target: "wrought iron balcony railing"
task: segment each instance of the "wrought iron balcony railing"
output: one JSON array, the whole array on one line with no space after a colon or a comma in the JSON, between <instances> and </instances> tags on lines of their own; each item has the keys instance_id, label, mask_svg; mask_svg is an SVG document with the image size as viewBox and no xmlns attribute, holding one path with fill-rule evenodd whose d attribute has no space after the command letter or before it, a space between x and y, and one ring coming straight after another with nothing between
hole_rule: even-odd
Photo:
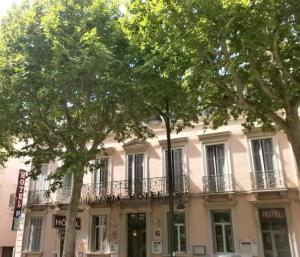
<instances>
[{"instance_id":1,"label":"wrought iron balcony railing","mask_svg":"<svg viewBox=\"0 0 300 257\"><path fill-rule=\"evenodd\" d=\"M166 177L155 177L151 178L136 180L131 180L113 181L109 183L89 184L84 184L82 192L82 198L91 195L96 196L109 195L107 194L118 196L122 198L130 197L135 194L141 194L146 193L153 194L168 195L168 181ZM186 176L179 176L174 178L174 193L180 192L181 193L188 193L188 180Z\"/></svg>"},{"instance_id":2,"label":"wrought iron balcony railing","mask_svg":"<svg viewBox=\"0 0 300 257\"><path fill-rule=\"evenodd\" d=\"M62 203L68 203L70 202L71 194L71 187L64 187L59 189L58 189L56 193L56 201Z\"/></svg>"},{"instance_id":3,"label":"wrought iron balcony railing","mask_svg":"<svg viewBox=\"0 0 300 257\"><path fill-rule=\"evenodd\" d=\"M203 176L203 191L206 193L215 193L230 192L234 191L233 177L232 174L222 174L224 175L205 176Z\"/></svg>"},{"instance_id":4,"label":"wrought iron balcony railing","mask_svg":"<svg viewBox=\"0 0 300 257\"><path fill-rule=\"evenodd\" d=\"M31 205L34 204L44 204L48 202L49 198L46 193L48 191L44 190L32 190L28 192L28 195L27 204Z\"/></svg>"},{"instance_id":5,"label":"wrought iron balcony railing","mask_svg":"<svg viewBox=\"0 0 300 257\"><path fill-rule=\"evenodd\" d=\"M276 170L271 171L262 171L252 172L251 175L251 179L252 189L256 191L261 190L283 189L286 188L285 180L284 179L283 172L280 170Z\"/></svg>"}]
</instances>

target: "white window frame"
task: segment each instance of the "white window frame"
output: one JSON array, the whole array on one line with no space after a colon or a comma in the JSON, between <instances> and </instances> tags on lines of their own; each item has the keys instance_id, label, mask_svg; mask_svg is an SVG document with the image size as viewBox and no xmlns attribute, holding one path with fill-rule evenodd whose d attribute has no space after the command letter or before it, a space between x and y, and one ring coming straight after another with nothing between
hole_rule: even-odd
<instances>
[{"instance_id":1,"label":"white window frame","mask_svg":"<svg viewBox=\"0 0 300 257\"><path fill-rule=\"evenodd\" d=\"M254 158L253 154L252 141L255 140L271 139L272 140L273 152L273 159L272 157L273 163L273 168L274 172L281 172L281 178L284 182L284 178L281 160L279 151L279 147L275 135L272 136L262 136L248 137L248 145L250 152L249 150L249 155L251 167L251 171L256 175L257 171L255 169ZM266 172L264 169L263 171L259 171L257 172L262 172L264 177ZM264 178L264 186L266 186L266 182ZM278 181L275 182L278 183Z\"/></svg>"},{"instance_id":2,"label":"white window frame","mask_svg":"<svg viewBox=\"0 0 300 257\"><path fill-rule=\"evenodd\" d=\"M92 215L91 220L92 218L92 225L91 233L92 231L91 237L95 238L93 239L95 240L91 240L91 250L94 252L99 252L103 253L107 252L108 248L108 232L107 234L108 228L107 230L108 224L108 216L105 214L98 214L96 215ZM96 233L98 233L99 239L99 249L96 249ZM97 217L99 220L99 222L103 222L106 224L100 224L96 226L96 224L94 227L94 221ZM106 238L103 238L104 233L106 236Z\"/></svg>"},{"instance_id":3,"label":"white window frame","mask_svg":"<svg viewBox=\"0 0 300 257\"><path fill-rule=\"evenodd\" d=\"M184 223L185 224L179 223L176 225L174 221L174 226L176 227L177 231L177 242L180 242L180 228L183 224L184 229L186 242L185 243L185 251L175 251L175 255L181 255L186 256L188 253L188 244L189 240L188 222L187 212L185 211L178 211L174 212L174 217L179 214L184 215ZM169 223L168 216L169 211L170 210L166 211L166 240L167 242L166 247L166 251L169 255L170 254L169 241L169 229L170 224ZM180 243L179 246L176 248L180 248L180 244L181 245ZM180 250L182 249L178 249Z\"/></svg>"},{"instance_id":4,"label":"white window frame","mask_svg":"<svg viewBox=\"0 0 300 257\"><path fill-rule=\"evenodd\" d=\"M29 219L28 233L27 242L27 248L29 252L40 252L42 248L42 244L43 230L43 226L44 218L41 216L31 216ZM32 228L31 224L33 219L40 220L39 232L38 239L39 240L37 249L33 249L33 244L34 244L32 240L33 240L33 235Z\"/></svg>"},{"instance_id":5,"label":"white window frame","mask_svg":"<svg viewBox=\"0 0 300 257\"><path fill-rule=\"evenodd\" d=\"M224 166L225 166L223 176L228 175L228 177L233 174L232 171L231 158L230 151L229 147L228 140L220 140L222 141L204 142L202 144L202 151L204 154L203 162L204 168L203 166L204 174L205 176L209 176L208 166L207 157L207 146L218 145L224 144L224 156L225 162ZM234 181L232 177L231 176L232 180L230 183L231 184L231 188L226 188L225 191L230 191L234 189L234 185L233 183Z\"/></svg>"},{"instance_id":6,"label":"white window frame","mask_svg":"<svg viewBox=\"0 0 300 257\"><path fill-rule=\"evenodd\" d=\"M112 172L111 170L112 166L111 161L111 157L103 156L97 156L95 160L95 162L99 160L105 159L105 161L106 159L108 163L107 170L107 182L106 180L107 185L106 192L109 193L110 193L111 190L109 182L113 181L112 180L111 177L112 179ZM100 182L95 183L95 176L96 170L95 170L90 174L92 174L91 178L91 182L92 186L93 186L98 183Z\"/></svg>"},{"instance_id":7,"label":"white window frame","mask_svg":"<svg viewBox=\"0 0 300 257\"><path fill-rule=\"evenodd\" d=\"M211 220L212 231L213 247L213 251L218 254L223 253L235 253L236 244L235 240L235 236L233 223L232 220L233 220L232 215L232 210L228 209L212 209L210 210ZM223 252L217 252L216 232L215 226L216 225L221 225L222 227L222 236L224 248L225 251ZM225 227L226 225L230 225L231 227L232 238L233 248L233 252L228 252L226 248L227 248L226 244ZM213 214L217 212L228 212L230 215L230 222L214 222L214 218Z\"/></svg>"},{"instance_id":8,"label":"white window frame","mask_svg":"<svg viewBox=\"0 0 300 257\"><path fill-rule=\"evenodd\" d=\"M143 170L143 179L145 182L145 184L143 184L143 192L145 192L147 187L147 180L148 176L147 169L148 169L147 164L147 153L144 151L134 152L126 153L126 179L128 182L129 178L129 161L128 159L130 155L134 155L132 156L139 155L143 154L143 160L142 164ZM132 185L134 185L135 180L134 171L135 169L134 162L133 160L132 175ZM134 186L131 189L133 194L134 192L135 194L135 188Z\"/></svg>"},{"instance_id":9,"label":"white window frame","mask_svg":"<svg viewBox=\"0 0 300 257\"><path fill-rule=\"evenodd\" d=\"M88 247L90 252L92 253L103 254L107 254L110 250L110 244L109 246L110 240L110 226L112 222L111 221L111 210L107 208L104 208L100 210L102 211L96 210L98 209L91 210L89 217L89 222L88 241ZM93 242L94 243L96 241L93 241L92 237L94 237L93 218L93 216L106 216L106 235L107 235L106 239L107 241L105 246L104 244L104 252L102 251L98 251L94 250Z\"/></svg>"},{"instance_id":10,"label":"white window frame","mask_svg":"<svg viewBox=\"0 0 300 257\"><path fill-rule=\"evenodd\" d=\"M34 191L44 191L48 190L48 181L46 179L49 173L49 165L47 164L42 164L41 167L41 172L38 176L36 181L35 179L34 187ZM43 171L46 171L46 174L43 174Z\"/></svg>"}]
</instances>

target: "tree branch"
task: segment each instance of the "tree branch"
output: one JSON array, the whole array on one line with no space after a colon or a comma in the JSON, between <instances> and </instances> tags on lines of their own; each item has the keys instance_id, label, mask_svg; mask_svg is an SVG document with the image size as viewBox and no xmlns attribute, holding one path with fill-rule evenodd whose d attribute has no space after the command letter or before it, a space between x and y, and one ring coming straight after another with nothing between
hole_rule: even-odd
<instances>
[{"instance_id":1,"label":"tree branch","mask_svg":"<svg viewBox=\"0 0 300 257\"><path fill-rule=\"evenodd\" d=\"M262 90L265 94L265 95L271 99L277 100L281 100L273 91L271 88L266 85L260 73L258 72L256 64L252 61L250 61L251 69L251 74L258 83L258 85ZM268 84L271 85L271 83Z\"/></svg>"}]
</instances>

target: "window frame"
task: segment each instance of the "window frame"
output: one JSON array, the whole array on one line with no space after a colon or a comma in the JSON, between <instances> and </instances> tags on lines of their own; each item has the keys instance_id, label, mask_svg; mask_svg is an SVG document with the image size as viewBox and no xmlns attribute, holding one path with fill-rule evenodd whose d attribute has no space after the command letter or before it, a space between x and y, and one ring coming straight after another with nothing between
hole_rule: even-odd
<instances>
[{"instance_id":1,"label":"window frame","mask_svg":"<svg viewBox=\"0 0 300 257\"><path fill-rule=\"evenodd\" d=\"M185 243L185 251L175 251L175 255L184 255L184 256L188 255L188 250L189 240L188 235L189 237L188 224L188 215L186 211L178 211L174 212L174 219L176 215L183 215L184 219L184 225ZM167 242L166 246L166 250L167 254L170 254L170 250L169 231L169 210L167 210L166 213L166 242ZM174 220L174 224L173 225L175 230L175 226L177 231L177 233L179 228L179 234L175 233L177 234L177 238L176 240L174 236L173 239L176 241L174 242L180 242L180 230L180 226L176 226ZM177 249L180 248L181 244L179 243L179 245L177 245Z\"/></svg>"},{"instance_id":2,"label":"window frame","mask_svg":"<svg viewBox=\"0 0 300 257\"><path fill-rule=\"evenodd\" d=\"M232 210L230 209L212 209L210 210L211 224L212 233L213 249L214 253L220 254L221 253L226 253L224 254L231 253L235 253L236 246L234 229L233 222L232 223L233 217ZM225 227L226 225L230 225L231 229L232 241L232 247L233 251L232 252L228 252L227 249L223 252L218 252L217 250L217 246L216 233L215 224L223 226L222 227L222 238L224 247L224 251L226 247L227 248L226 244ZM228 222L214 222L214 213L218 213L216 212L228 212L230 215L230 221Z\"/></svg>"},{"instance_id":3,"label":"window frame","mask_svg":"<svg viewBox=\"0 0 300 257\"><path fill-rule=\"evenodd\" d=\"M37 253L41 252L42 247L43 243L43 237L44 221L44 217L40 215L34 215L29 218L28 223L29 224L28 226L26 248L29 252ZM33 249L32 246L33 242L31 237L32 237L31 231L32 231L31 223L33 219L40 219L40 227L39 236L38 249Z\"/></svg>"},{"instance_id":4,"label":"window frame","mask_svg":"<svg viewBox=\"0 0 300 257\"><path fill-rule=\"evenodd\" d=\"M147 159L148 161L147 154L145 151L133 151L131 152L127 152L126 155L126 163L125 161L126 169L126 173L125 178L128 182L129 180L129 156L143 155L143 160L142 164L143 170L143 181L145 181L145 185L143 182L143 193L147 187L148 170ZM132 175L131 181L132 185L134 185L135 179L134 172L135 174L135 166L133 165L132 169L131 173L132 171L131 177ZM131 193L135 194L135 186L132 186L131 191ZM134 165L135 160L135 156L133 162Z\"/></svg>"},{"instance_id":5,"label":"window frame","mask_svg":"<svg viewBox=\"0 0 300 257\"><path fill-rule=\"evenodd\" d=\"M50 171L49 170L49 164L42 164L41 167L41 173L38 175L37 180L34 181L34 191L44 191L48 190L49 184L47 180L46 179ZM46 174L42 174L43 168L45 168L46 166Z\"/></svg>"}]
</instances>

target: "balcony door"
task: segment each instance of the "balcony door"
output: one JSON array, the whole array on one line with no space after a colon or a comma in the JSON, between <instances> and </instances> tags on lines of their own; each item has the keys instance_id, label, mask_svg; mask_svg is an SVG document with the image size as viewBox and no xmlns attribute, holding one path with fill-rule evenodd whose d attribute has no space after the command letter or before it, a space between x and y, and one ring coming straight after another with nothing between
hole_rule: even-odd
<instances>
[{"instance_id":1,"label":"balcony door","mask_svg":"<svg viewBox=\"0 0 300 257\"><path fill-rule=\"evenodd\" d=\"M107 158L101 158L96 160L96 164L97 164L100 166L94 171L93 176L93 184L92 189L93 187L93 193L97 195L105 195L107 194L108 180L109 163L109 159Z\"/></svg>"},{"instance_id":2,"label":"balcony door","mask_svg":"<svg viewBox=\"0 0 300 257\"><path fill-rule=\"evenodd\" d=\"M254 171L255 187L258 189L263 189L276 188L279 181L276 181L275 171L274 166L274 150L272 140L271 138L267 138L263 139L256 139L251 141L253 161Z\"/></svg>"},{"instance_id":3,"label":"balcony door","mask_svg":"<svg viewBox=\"0 0 300 257\"><path fill-rule=\"evenodd\" d=\"M133 194L142 193L146 184L144 180L145 176L144 171L144 156L143 152L138 154L130 154L127 156L128 168L128 191L129 195Z\"/></svg>"},{"instance_id":4,"label":"balcony door","mask_svg":"<svg viewBox=\"0 0 300 257\"><path fill-rule=\"evenodd\" d=\"M173 172L173 191L176 192L184 192L183 164L183 152L181 148L175 148L171 149L171 157ZM167 150L165 150L165 168L167 180L168 180L168 165Z\"/></svg>"},{"instance_id":5,"label":"balcony door","mask_svg":"<svg viewBox=\"0 0 300 257\"><path fill-rule=\"evenodd\" d=\"M214 145L207 145L206 148L207 173L208 177L207 183L208 189L209 191L213 192L217 192L228 191L230 188L230 181L229 177L226 177L226 168L225 149L224 144L218 144Z\"/></svg>"}]
</instances>

